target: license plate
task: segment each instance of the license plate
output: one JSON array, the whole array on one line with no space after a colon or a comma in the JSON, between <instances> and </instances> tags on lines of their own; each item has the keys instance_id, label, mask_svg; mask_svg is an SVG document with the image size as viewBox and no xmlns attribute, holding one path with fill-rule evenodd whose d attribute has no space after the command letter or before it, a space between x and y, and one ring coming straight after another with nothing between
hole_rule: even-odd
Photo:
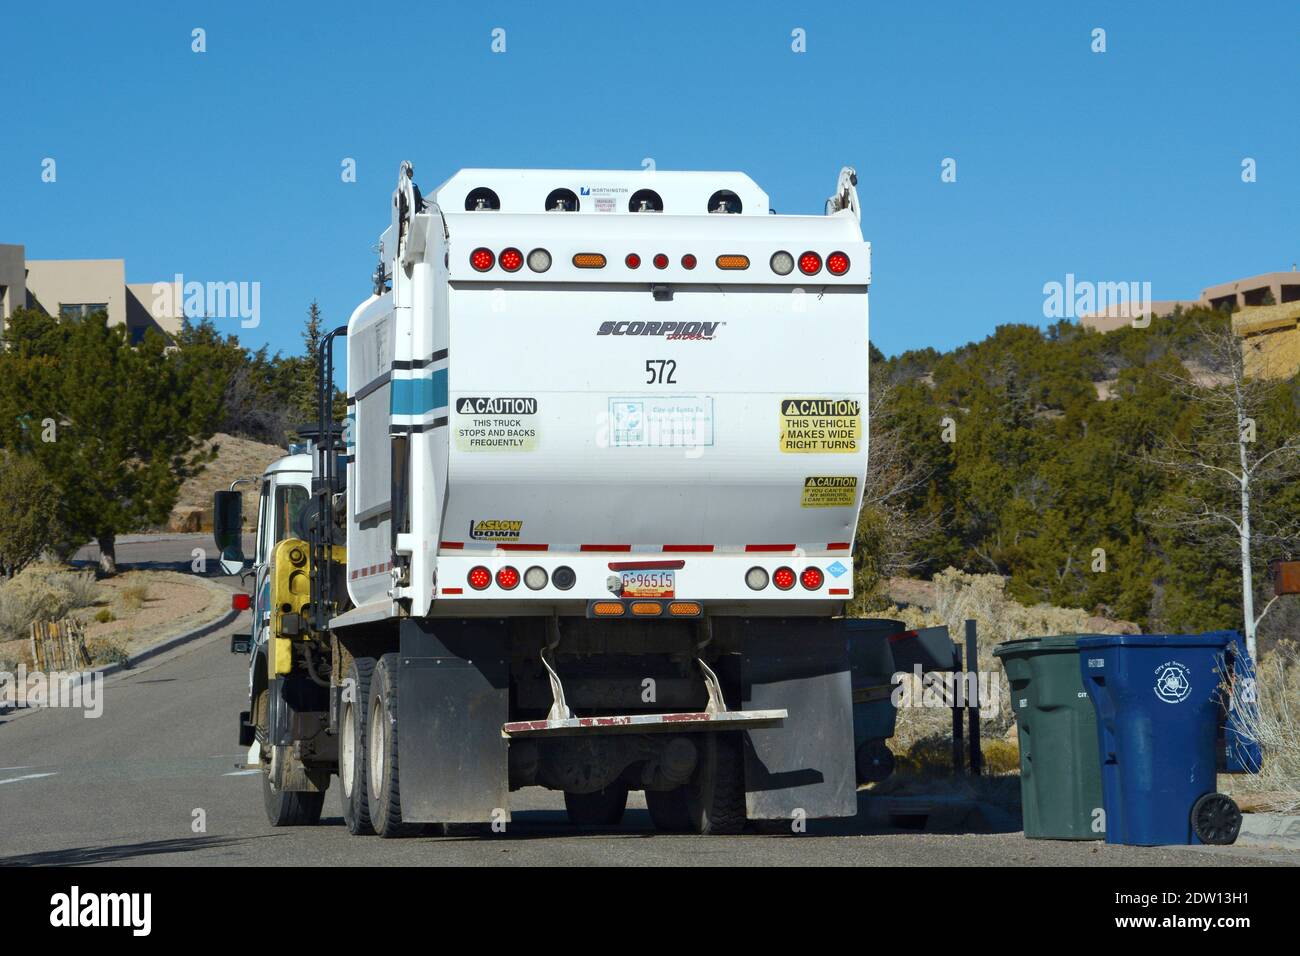
<instances>
[{"instance_id":1,"label":"license plate","mask_svg":"<svg viewBox=\"0 0 1300 956\"><path fill-rule=\"evenodd\" d=\"M642 571L622 571L622 589L624 597L659 598L671 598L675 596L675 572L670 570L646 570Z\"/></svg>"}]
</instances>

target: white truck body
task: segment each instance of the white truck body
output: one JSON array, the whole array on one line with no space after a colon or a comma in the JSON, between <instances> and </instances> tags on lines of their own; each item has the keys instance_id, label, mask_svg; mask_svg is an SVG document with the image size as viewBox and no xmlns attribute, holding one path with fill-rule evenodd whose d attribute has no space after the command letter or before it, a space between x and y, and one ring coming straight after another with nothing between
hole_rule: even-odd
<instances>
[{"instance_id":1,"label":"white truck body","mask_svg":"<svg viewBox=\"0 0 1300 956\"><path fill-rule=\"evenodd\" d=\"M361 302L348 323L347 587L355 607L340 623L391 616L458 616L568 613L610 595L614 566L662 561L674 564L673 594L719 613L833 615L854 595L851 553L867 463L869 243L863 242L852 183L842 176L838 210L823 216L771 215L766 195L743 173L535 170L462 170L419 202L408 185L394 196L394 220L380 241L392 288ZM495 572L505 566L546 570L545 586L500 588ZM539 273L527 261L511 272L501 262L506 250L549 252L550 267ZM628 198L646 188L660 196L663 212L629 212ZM547 196L562 187L579 197L577 212L546 211ZM740 214L706 211L716 192L728 190L744 205ZM471 193L486 187L496 194L500 209L465 210ZM393 480L394 439L405 439L407 467ZM790 568L800 580L788 591L770 582L777 568ZM481 591L468 583L474 567L487 567L494 579ZM770 261L782 251L797 263L787 276L775 272ZM554 586L554 571L571 567L576 582L566 590ZM766 570L770 583L756 590L745 581L754 566ZM821 260L816 274L804 275L797 262L809 251ZM579 268L574 256L603 254L604 268ZM823 572L818 588L803 587L802 572L810 566ZM480 272L470 260L480 248L490 251L493 264ZM721 269L719 256L748 258L745 269ZM832 253L847 257L847 269L835 276L827 265Z\"/></svg>"}]
</instances>

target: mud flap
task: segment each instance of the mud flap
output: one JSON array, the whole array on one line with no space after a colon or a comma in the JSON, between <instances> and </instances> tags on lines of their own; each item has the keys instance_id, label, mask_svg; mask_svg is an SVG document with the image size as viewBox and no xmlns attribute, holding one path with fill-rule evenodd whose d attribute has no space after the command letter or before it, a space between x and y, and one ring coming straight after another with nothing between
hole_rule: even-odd
<instances>
[{"instance_id":1,"label":"mud flap","mask_svg":"<svg viewBox=\"0 0 1300 956\"><path fill-rule=\"evenodd\" d=\"M801 813L808 818L847 817L857 814L852 695L847 641L843 630L831 619L749 619L738 622L743 639L742 674L742 706L748 710L785 708L790 714L781 727L746 731L745 768L747 816L755 820L790 819Z\"/></svg>"},{"instance_id":2,"label":"mud flap","mask_svg":"<svg viewBox=\"0 0 1300 956\"><path fill-rule=\"evenodd\" d=\"M508 653L505 630L497 620L472 621L405 619L400 624L400 664L398 672L398 759L402 820L426 823L484 823L509 819L507 749L500 730L508 718Z\"/></svg>"}]
</instances>

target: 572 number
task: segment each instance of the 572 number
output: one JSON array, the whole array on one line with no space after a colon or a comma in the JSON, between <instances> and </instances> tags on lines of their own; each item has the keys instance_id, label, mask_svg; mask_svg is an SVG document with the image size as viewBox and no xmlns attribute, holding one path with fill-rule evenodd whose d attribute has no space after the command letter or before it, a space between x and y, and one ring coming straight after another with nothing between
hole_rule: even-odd
<instances>
[{"instance_id":1,"label":"572 number","mask_svg":"<svg viewBox=\"0 0 1300 956\"><path fill-rule=\"evenodd\" d=\"M645 367L647 375L646 384L676 384L675 373L677 367L675 360L646 360Z\"/></svg>"}]
</instances>

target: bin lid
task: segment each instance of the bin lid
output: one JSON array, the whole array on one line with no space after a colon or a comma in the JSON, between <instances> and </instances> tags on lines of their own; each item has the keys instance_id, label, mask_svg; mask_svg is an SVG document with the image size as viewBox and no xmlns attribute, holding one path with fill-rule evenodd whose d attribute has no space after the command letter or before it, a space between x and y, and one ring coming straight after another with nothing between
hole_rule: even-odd
<instances>
[{"instance_id":1,"label":"bin lid","mask_svg":"<svg viewBox=\"0 0 1300 956\"><path fill-rule=\"evenodd\" d=\"M890 634L905 630L906 626L904 622L891 619L865 618L846 618L841 621L844 628L851 631L881 632Z\"/></svg>"},{"instance_id":2,"label":"bin lid","mask_svg":"<svg viewBox=\"0 0 1300 956\"><path fill-rule=\"evenodd\" d=\"M1081 639L1098 636L1096 635L1053 635L1012 640L998 645L993 650L994 655L998 657L1026 654L1042 651L1077 650Z\"/></svg>"},{"instance_id":3,"label":"bin lid","mask_svg":"<svg viewBox=\"0 0 1300 956\"><path fill-rule=\"evenodd\" d=\"M1098 635L1079 639L1079 648L1130 647L1224 647L1233 641L1232 632L1223 631L1200 634L1180 635L1176 634L1154 635Z\"/></svg>"}]
</instances>

